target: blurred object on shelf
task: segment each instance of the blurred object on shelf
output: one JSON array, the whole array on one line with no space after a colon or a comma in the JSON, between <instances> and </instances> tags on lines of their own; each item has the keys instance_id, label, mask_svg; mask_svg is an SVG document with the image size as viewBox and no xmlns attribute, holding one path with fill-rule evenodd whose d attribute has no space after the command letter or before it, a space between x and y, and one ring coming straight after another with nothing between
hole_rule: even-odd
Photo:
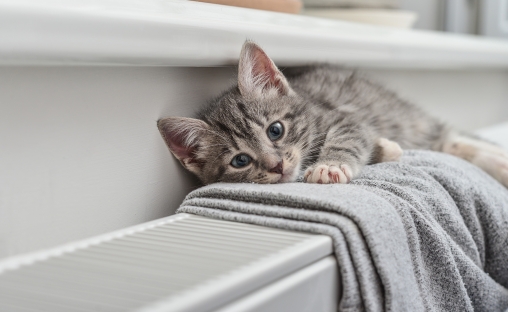
<instances>
[{"instance_id":1,"label":"blurred object on shelf","mask_svg":"<svg viewBox=\"0 0 508 312\"><path fill-rule=\"evenodd\" d=\"M444 7L445 19L444 30L448 32L467 34L478 34L478 20L480 9L480 3L476 0L447 0Z\"/></svg>"},{"instance_id":2,"label":"blurred object on shelf","mask_svg":"<svg viewBox=\"0 0 508 312\"><path fill-rule=\"evenodd\" d=\"M192 0L194 1L210 3L224 5L240 7L262 10L272 11L297 14L299 13L302 7L302 2L299 0Z\"/></svg>"},{"instance_id":3,"label":"blurred object on shelf","mask_svg":"<svg viewBox=\"0 0 508 312\"><path fill-rule=\"evenodd\" d=\"M508 0L362 0L192 0L194 1L241 7L255 9L297 14L301 11L303 15L362 23L403 28L410 28L493 37L504 38L508 39Z\"/></svg>"},{"instance_id":4,"label":"blurred object on shelf","mask_svg":"<svg viewBox=\"0 0 508 312\"><path fill-rule=\"evenodd\" d=\"M418 19L413 27L413 28L417 29L435 31L444 31L445 17L445 8L447 0L401 0L400 3L399 9L407 11L412 11L417 13Z\"/></svg>"},{"instance_id":5,"label":"blurred object on shelf","mask_svg":"<svg viewBox=\"0 0 508 312\"><path fill-rule=\"evenodd\" d=\"M467 34L473 34L492 37L508 38L508 0L447 0L445 3L445 31L449 32Z\"/></svg>"},{"instance_id":6,"label":"blurred object on shelf","mask_svg":"<svg viewBox=\"0 0 508 312\"><path fill-rule=\"evenodd\" d=\"M326 18L362 23L395 27L404 28L411 28L417 20L417 13L409 11L382 9L363 9L341 8L305 8L302 12L303 15Z\"/></svg>"},{"instance_id":7,"label":"blurred object on shelf","mask_svg":"<svg viewBox=\"0 0 508 312\"><path fill-rule=\"evenodd\" d=\"M366 8L398 8L401 0L303 0L305 7L322 7L333 7Z\"/></svg>"},{"instance_id":8,"label":"blurred object on shelf","mask_svg":"<svg viewBox=\"0 0 508 312\"><path fill-rule=\"evenodd\" d=\"M478 16L479 20L478 27L478 34L486 36L495 37L499 37L503 38L508 39L508 0L484 0L480 2L480 8Z\"/></svg>"},{"instance_id":9,"label":"blurred object on shelf","mask_svg":"<svg viewBox=\"0 0 508 312\"><path fill-rule=\"evenodd\" d=\"M401 0L303 0L305 7L302 11L302 15L332 19L361 23L387 26L403 28L411 28L417 20L418 14L410 10L399 10L401 4Z\"/></svg>"}]
</instances>

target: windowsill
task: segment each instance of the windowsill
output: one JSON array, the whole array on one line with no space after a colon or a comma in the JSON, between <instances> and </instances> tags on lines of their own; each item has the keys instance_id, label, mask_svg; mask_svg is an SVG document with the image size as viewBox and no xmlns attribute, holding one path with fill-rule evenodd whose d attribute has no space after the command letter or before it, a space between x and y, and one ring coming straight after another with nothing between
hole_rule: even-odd
<instances>
[{"instance_id":1,"label":"windowsill","mask_svg":"<svg viewBox=\"0 0 508 312\"><path fill-rule=\"evenodd\" d=\"M279 65L295 65L313 62L329 62L364 67L419 68L487 68L508 69L508 41L365 25L301 16L178 0L147 0L142 2L133 0L43 0L0 0L0 65L48 64L59 65L74 64L165 66L218 66L235 64L243 41L248 37L261 44Z\"/></svg>"}]
</instances>

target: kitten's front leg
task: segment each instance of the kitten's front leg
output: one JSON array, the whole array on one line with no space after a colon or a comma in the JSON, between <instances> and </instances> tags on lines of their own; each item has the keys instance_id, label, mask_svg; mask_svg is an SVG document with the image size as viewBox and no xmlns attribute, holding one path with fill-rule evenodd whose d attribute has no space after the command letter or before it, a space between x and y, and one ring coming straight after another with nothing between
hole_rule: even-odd
<instances>
[{"instance_id":1,"label":"kitten's front leg","mask_svg":"<svg viewBox=\"0 0 508 312\"><path fill-rule=\"evenodd\" d=\"M324 184L331 183L347 183L351 181L369 161L371 156L375 150L376 137L374 132L367 126L360 124L351 122L349 123L343 123L329 130L316 163L307 169L304 175L304 180L308 183L320 183Z\"/></svg>"},{"instance_id":2,"label":"kitten's front leg","mask_svg":"<svg viewBox=\"0 0 508 312\"><path fill-rule=\"evenodd\" d=\"M323 184L334 183L349 183L360 171L365 165L375 159L375 162L396 161L402 156L402 150L397 143L381 137L373 142L373 135L359 125L351 129L348 127L343 127L329 132L317 162L306 170L304 177L304 181L308 183L319 183Z\"/></svg>"}]
</instances>

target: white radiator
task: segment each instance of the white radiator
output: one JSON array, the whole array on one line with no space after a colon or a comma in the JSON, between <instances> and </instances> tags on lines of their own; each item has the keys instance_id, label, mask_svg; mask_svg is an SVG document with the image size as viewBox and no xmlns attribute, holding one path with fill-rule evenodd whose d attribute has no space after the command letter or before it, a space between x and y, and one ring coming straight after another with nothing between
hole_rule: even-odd
<instances>
[{"instance_id":1,"label":"white radiator","mask_svg":"<svg viewBox=\"0 0 508 312\"><path fill-rule=\"evenodd\" d=\"M180 214L39 253L7 259L0 263L0 311L210 311L218 309L222 311L335 311L338 299L338 274L335 259L329 256L332 252L331 239L327 236L293 232L211 219L185 214Z\"/></svg>"}]
</instances>

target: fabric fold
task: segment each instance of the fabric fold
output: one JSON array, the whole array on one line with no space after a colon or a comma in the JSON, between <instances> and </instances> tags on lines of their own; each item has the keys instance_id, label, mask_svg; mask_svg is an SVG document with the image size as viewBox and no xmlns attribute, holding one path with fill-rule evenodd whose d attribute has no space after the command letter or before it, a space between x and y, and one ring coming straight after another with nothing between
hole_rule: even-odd
<instances>
[{"instance_id":1,"label":"fabric fold","mask_svg":"<svg viewBox=\"0 0 508 312\"><path fill-rule=\"evenodd\" d=\"M189 194L177 212L190 213L225 220L248 223L284 229L329 235L333 240L335 253L341 274L342 292L338 308L341 311L503 311L508 308L508 190L478 168L453 156L426 151L406 151L400 162L382 163L366 167L360 176L347 185L323 185L299 183L268 185L246 184L214 184L199 189Z\"/></svg>"}]
</instances>

